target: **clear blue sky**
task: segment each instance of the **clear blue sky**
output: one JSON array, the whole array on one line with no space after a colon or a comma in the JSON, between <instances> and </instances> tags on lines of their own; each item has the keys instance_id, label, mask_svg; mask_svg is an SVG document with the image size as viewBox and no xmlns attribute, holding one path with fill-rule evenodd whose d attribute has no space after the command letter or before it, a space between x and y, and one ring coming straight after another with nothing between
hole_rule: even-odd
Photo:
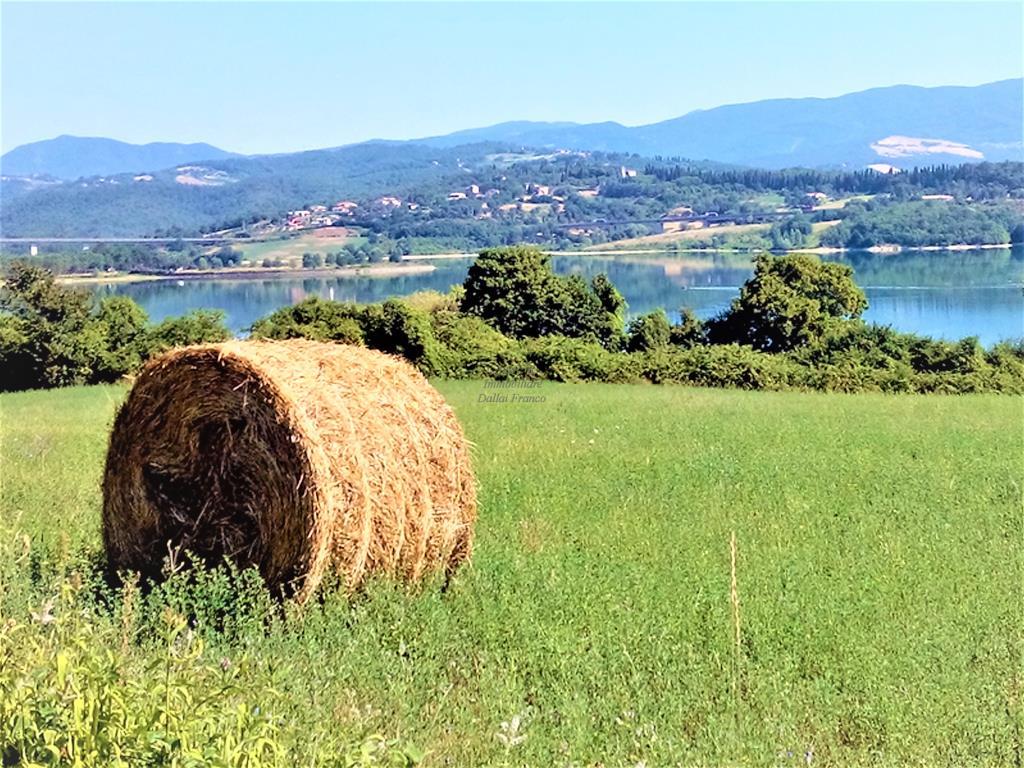
<instances>
[{"instance_id":1,"label":"clear blue sky","mask_svg":"<svg viewBox=\"0 0 1024 768\"><path fill-rule=\"evenodd\" d=\"M206 141L230 150L253 153L333 146L373 138L412 138L514 119L592 121L613 120L632 125L674 117L695 109L773 97L830 96L887 84L970 85L1023 75L1022 3L663 3L469 4L241 3L131 4L3 2L1 6L0 141L3 149L65 133L132 141Z\"/></svg>"}]
</instances>

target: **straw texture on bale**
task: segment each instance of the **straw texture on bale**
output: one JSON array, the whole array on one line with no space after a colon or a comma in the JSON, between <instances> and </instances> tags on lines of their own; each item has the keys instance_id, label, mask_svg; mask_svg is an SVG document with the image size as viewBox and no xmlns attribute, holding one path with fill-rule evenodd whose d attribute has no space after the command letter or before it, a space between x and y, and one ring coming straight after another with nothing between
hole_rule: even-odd
<instances>
[{"instance_id":1,"label":"straw texture on bale","mask_svg":"<svg viewBox=\"0 0 1024 768\"><path fill-rule=\"evenodd\" d=\"M210 563L229 560L243 567L257 566L270 586L305 600L331 572L353 589L372 573L384 573L413 582L436 570L449 572L469 557L477 499L467 443L451 408L415 368L399 359L359 347L295 340L280 342L233 342L176 349L150 362L140 374L116 418L109 444L103 487L103 537L111 566L157 577L170 553L190 551Z\"/></svg>"}]
</instances>

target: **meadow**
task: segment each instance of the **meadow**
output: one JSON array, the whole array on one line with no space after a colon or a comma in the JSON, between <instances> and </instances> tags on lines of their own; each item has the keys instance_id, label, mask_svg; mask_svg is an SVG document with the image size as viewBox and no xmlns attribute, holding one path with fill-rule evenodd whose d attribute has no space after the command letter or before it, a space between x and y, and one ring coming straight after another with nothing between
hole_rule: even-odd
<instances>
[{"instance_id":1,"label":"meadow","mask_svg":"<svg viewBox=\"0 0 1024 768\"><path fill-rule=\"evenodd\" d=\"M366 241L363 237L325 237L312 232L292 237L257 240L235 245L235 249L241 251L241 257L250 261L254 265L259 266L264 259L278 260L290 266L301 267L303 253L318 253L322 255L328 252L334 252L349 244L360 244Z\"/></svg>"},{"instance_id":2,"label":"meadow","mask_svg":"<svg viewBox=\"0 0 1024 768\"><path fill-rule=\"evenodd\" d=\"M469 381L438 381L472 440L481 501L474 560L442 591L437 584L415 591L378 581L350 599L336 592L303 609L273 604L247 574L179 575L150 593L102 586L99 487L106 436L124 387L106 386L0 395L0 689L0 749L19 738L52 744L51 760L71 765L71 754L87 755L82 765L223 765L632 766L866 766L1021 765L1024 736L1022 701L1022 406L1020 398L991 395L944 396L749 392L664 386L541 383L542 403L482 402L481 395L515 394Z\"/></svg>"}]
</instances>

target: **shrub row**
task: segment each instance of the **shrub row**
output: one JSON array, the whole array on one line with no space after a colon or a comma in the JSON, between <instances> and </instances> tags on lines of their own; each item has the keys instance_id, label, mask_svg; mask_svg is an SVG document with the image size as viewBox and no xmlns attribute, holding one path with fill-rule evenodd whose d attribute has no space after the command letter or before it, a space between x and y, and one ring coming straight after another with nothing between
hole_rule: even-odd
<instances>
[{"instance_id":1,"label":"shrub row","mask_svg":"<svg viewBox=\"0 0 1024 768\"><path fill-rule=\"evenodd\" d=\"M659 333L654 344L634 352L609 350L596 341L555 335L521 339L508 338L478 317L458 313L451 300L435 293L433 306L421 296L364 306L331 302L316 298L277 311L253 325L253 337L276 339L301 337L358 344L407 358L426 375L453 378L520 379L670 384L774 390L805 389L845 392L1002 392L1024 394L1024 345L1000 344L985 352L973 338L955 343L936 341L852 321L821 346L774 354L737 344L673 344Z\"/></svg>"}]
</instances>

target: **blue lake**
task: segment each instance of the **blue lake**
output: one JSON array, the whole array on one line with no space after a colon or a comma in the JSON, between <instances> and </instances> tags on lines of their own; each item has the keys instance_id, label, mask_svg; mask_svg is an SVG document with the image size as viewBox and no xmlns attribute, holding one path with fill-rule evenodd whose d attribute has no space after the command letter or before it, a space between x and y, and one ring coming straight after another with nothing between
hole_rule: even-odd
<instances>
[{"instance_id":1,"label":"blue lake","mask_svg":"<svg viewBox=\"0 0 1024 768\"><path fill-rule=\"evenodd\" d=\"M923 252L907 251L895 254L848 254L830 258L850 265L870 300L865 319L901 330L950 339L977 335L984 344L1024 336L1024 248ZM200 308L223 309L233 330L242 332L255 320L277 309L313 296L366 303L429 289L443 292L464 280L471 258L429 261L432 271L388 276L351 276L320 278L218 279L94 285L99 295L128 295L138 301L154 320ZM560 274L578 274L587 278L604 271L625 295L631 316L661 307L676 317L681 307L688 307L704 318L724 310L752 271L749 257L719 254L645 255L574 254L552 256L553 268Z\"/></svg>"}]
</instances>

